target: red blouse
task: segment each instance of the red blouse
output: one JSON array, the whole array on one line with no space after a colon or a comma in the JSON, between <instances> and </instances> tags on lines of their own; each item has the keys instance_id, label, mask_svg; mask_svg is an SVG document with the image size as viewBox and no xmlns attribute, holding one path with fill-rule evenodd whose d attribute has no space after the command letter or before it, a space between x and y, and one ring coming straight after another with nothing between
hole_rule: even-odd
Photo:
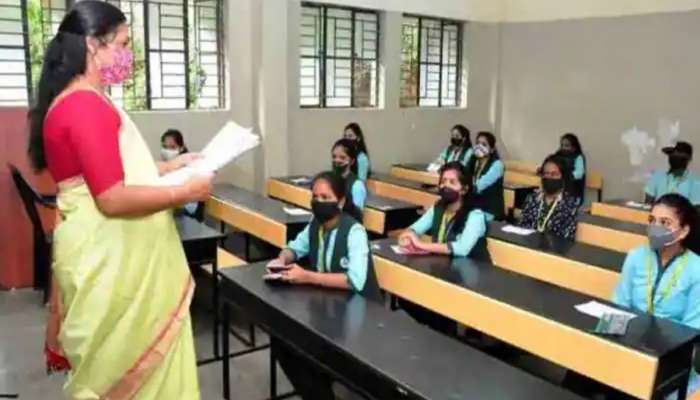
<instances>
[{"instance_id":1,"label":"red blouse","mask_svg":"<svg viewBox=\"0 0 700 400\"><path fill-rule=\"evenodd\" d=\"M120 116L105 99L98 94L90 91L76 91L61 99L47 114L43 127L44 147L49 172L57 183L73 177L83 177L91 193L95 197L124 179L124 174L119 145Z\"/></svg>"}]
</instances>

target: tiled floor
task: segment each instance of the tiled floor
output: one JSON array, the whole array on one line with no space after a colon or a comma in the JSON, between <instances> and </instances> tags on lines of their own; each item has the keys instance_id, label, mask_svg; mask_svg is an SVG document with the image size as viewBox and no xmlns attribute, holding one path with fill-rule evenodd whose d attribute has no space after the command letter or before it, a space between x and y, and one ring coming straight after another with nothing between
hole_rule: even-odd
<instances>
[{"instance_id":1,"label":"tiled floor","mask_svg":"<svg viewBox=\"0 0 700 400\"><path fill-rule=\"evenodd\" d=\"M10 292L0 291L0 399L2 394L19 394L19 400L34 400L63 399L61 389L64 379L62 375L46 376L42 351L44 340L44 309L41 305L41 295L31 290L20 290ZM237 358L232 361L231 382L233 400L263 400L268 394L268 351L262 351ZM220 363L213 363L198 368L202 400L221 399L222 380ZM194 308L196 345L201 357L210 355L212 351L210 321L201 319L208 313L198 307ZM282 377L280 381L279 394L289 390L289 384ZM244 348L234 338L231 343L235 350ZM258 336L260 341L265 342L266 338L261 332Z\"/></svg>"}]
</instances>

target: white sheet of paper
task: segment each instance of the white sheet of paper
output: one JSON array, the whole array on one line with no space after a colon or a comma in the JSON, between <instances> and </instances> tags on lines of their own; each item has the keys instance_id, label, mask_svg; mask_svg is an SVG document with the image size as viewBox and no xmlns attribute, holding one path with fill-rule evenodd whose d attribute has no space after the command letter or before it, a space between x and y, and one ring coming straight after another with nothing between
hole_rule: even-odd
<instances>
[{"instance_id":1,"label":"white sheet of paper","mask_svg":"<svg viewBox=\"0 0 700 400\"><path fill-rule=\"evenodd\" d=\"M402 246L396 245L391 245L391 247L392 251L396 254L402 255L406 254L401 247Z\"/></svg>"},{"instance_id":2,"label":"white sheet of paper","mask_svg":"<svg viewBox=\"0 0 700 400\"><path fill-rule=\"evenodd\" d=\"M512 225L507 225L502 228L502 231L509 233L511 233L522 236L526 236L535 233L535 230L519 227Z\"/></svg>"},{"instance_id":3,"label":"white sheet of paper","mask_svg":"<svg viewBox=\"0 0 700 400\"><path fill-rule=\"evenodd\" d=\"M636 315L613 307L600 303L596 301L589 301L589 302L577 305L574 307L580 312L589 315L596 318L600 318L604 314L617 314L622 315L631 319L636 317Z\"/></svg>"},{"instance_id":4,"label":"white sheet of paper","mask_svg":"<svg viewBox=\"0 0 700 400\"><path fill-rule=\"evenodd\" d=\"M299 177L301 178L296 178L290 179L291 182L297 185L301 185L306 184L311 182L311 179L307 177Z\"/></svg>"},{"instance_id":5,"label":"white sheet of paper","mask_svg":"<svg viewBox=\"0 0 700 400\"><path fill-rule=\"evenodd\" d=\"M298 208L283 207L283 209L288 215L297 216L307 216L312 214L312 213L306 210Z\"/></svg>"},{"instance_id":6,"label":"white sheet of paper","mask_svg":"<svg viewBox=\"0 0 700 400\"><path fill-rule=\"evenodd\" d=\"M429 164L426 170L429 172L435 173L440 171L441 165L436 163L433 163Z\"/></svg>"},{"instance_id":7,"label":"white sheet of paper","mask_svg":"<svg viewBox=\"0 0 700 400\"><path fill-rule=\"evenodd\" d=\"M634 201L628 201L626 204L627 206L635 208L638 208L646 210L650 210L651 208L649 205L642 203Z\"/></svg>"},{"instance_id":8,"label":"white sheet of paper","mask_svg":"<svg viewBox=\"0 0 700 400\"><path fill-rule=\"evenodd\" d=\"M182 185L188 180L196 176L200 176L210 174L215 172L247 151L252 149L261 143L258 135L252 133L250 128L244 128L232 121L225 124L200 153L201 158L186 166L163 176L159 178L158 184L162 186L167 186Z\"/></svg>"}]
</instances>

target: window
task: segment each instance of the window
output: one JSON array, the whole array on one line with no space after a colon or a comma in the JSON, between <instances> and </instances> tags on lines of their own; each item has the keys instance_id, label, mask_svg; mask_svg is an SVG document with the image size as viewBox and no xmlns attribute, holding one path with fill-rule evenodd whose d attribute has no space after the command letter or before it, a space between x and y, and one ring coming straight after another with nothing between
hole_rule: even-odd
<instances>
[{"instance_id":1,"label":"window","mask_svg":"<svg viewBox=\"0 0 700 400\"><path fill-rule=\"evenodd\" d=\"M402 27L401 107L424 106L442 107L451 106L458 106L460 100L462 28L461 23L453 21L411 16L404 16Z\"/></svg>"},{"instance_id":2,"label":"window","mask_svg":"<svg viewBox=\"0 0 700 400\"><path fill-rule=\"evenodd\" d=\"M303 3L302 8L300 35L300 105L307 107L377 107L377 73L379 26L378 16L376 12L356 9L326 6L308 3Z\"/></svg>"},{"instance_id":3,"label":"window","mask_svg":"<svg viewBox=\"0 0 700 400\"><path fill-rule=\"evenodd\" d=\"M134 61L134 72L132 78L125 83L110 88L110 94L114 101L128 110L167 110L201 108L222 108L225 104L224 65L222 28L223 0L106 0L122 10L128 18ZM0 105L27 105L39 78L44 50L55 33L64 15L70 0L0 0L0 71L13 72L9 79L0 81Z\"/></svg>"}]
</instances>

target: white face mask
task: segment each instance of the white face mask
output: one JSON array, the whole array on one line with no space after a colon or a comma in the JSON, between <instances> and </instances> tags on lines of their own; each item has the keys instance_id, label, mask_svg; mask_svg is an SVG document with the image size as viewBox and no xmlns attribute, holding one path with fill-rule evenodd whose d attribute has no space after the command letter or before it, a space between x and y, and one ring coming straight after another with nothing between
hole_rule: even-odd
<instances>
[{"instance_id":1,"label":"white face mask","mask_svg":"<svg viewBox=\"0 0 700 400\"><path fill-rule=\"evenodd\" d=\"M478 158L482 158L486 156L490 153L489 148L481 144L476 144L474 147L474 153Z\"/></svg>"},{"instance_id":2,"label":"white face mask","mask_svg":"<svg viewBox=\"0 0 700 400\"><path fill-rule=\"evenodd\" d=\"M169 161L179 156L180 152L177 150L162 148L161 147L160 154L163 161Z\"/></svg>"}]
</instances>

